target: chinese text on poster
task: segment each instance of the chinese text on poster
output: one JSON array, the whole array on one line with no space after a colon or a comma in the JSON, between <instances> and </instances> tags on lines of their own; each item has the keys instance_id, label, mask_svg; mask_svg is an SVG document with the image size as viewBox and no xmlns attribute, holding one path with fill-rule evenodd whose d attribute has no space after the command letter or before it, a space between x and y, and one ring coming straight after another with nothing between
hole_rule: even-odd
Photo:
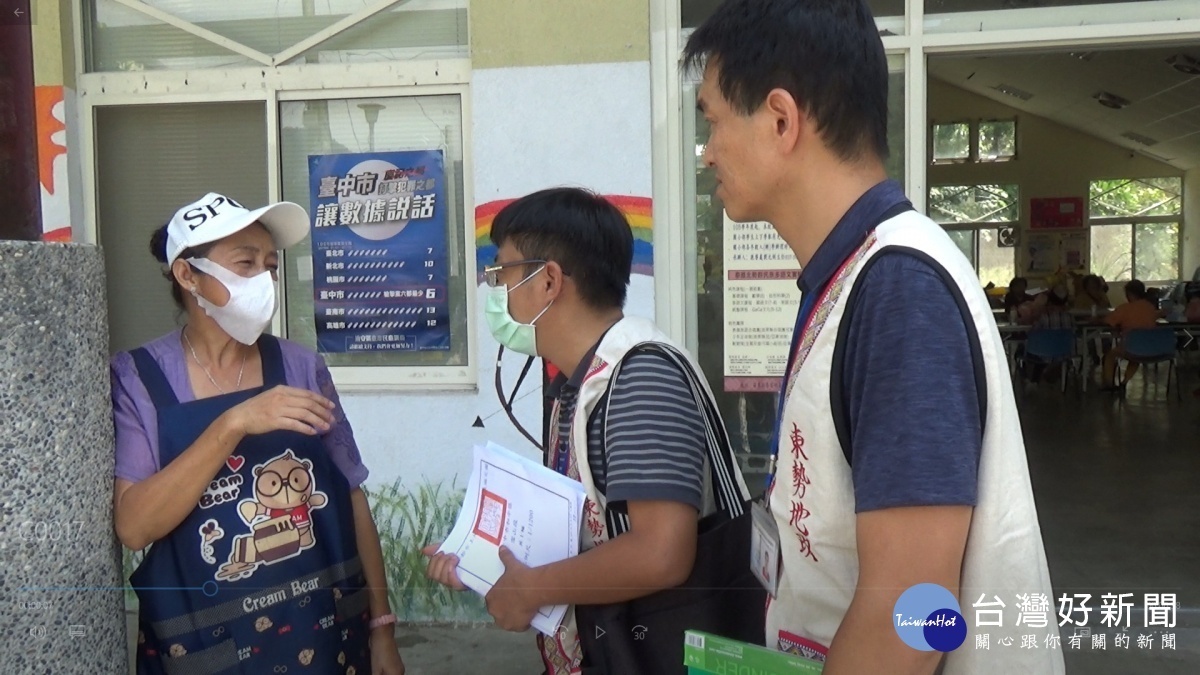
<instances>
[{"instance_id":1,"label":"chinese text on poster","mask_svg":"<svg viewBox=\"0 0 1200 675\"><path fill-rule=\"evenodd\" d=\"M785 368L795 317L800 304L800 294L796 283L800 268L791 250L768 222L736 223L725 215L723 237L725 278L724 291L724 390L734 392L777 392Z\"/></svg>"},{"instance_id":2,"label":"chinese text on poster","mask_svg":"<svg viewBox=\"0 0 1200 675\"><path fill-rule=\"evenodd\" d=\"M357 154L319 155L309 156L314 290L318 350L324 352L449 350L450 340L447 289L447 194L442 150Z\"/></svg>"}]
</instances>

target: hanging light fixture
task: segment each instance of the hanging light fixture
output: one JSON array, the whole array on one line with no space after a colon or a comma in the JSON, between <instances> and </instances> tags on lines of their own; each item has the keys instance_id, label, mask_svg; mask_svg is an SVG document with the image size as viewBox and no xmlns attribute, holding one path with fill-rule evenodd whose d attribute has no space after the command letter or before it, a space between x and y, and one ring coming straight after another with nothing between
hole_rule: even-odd
<instances>
[{"instance_id":1,"label":"hanging light fixture","mask_svg":"<svg viewBox=\"0 0 1200 675\"><path fill-rule=\"evenodd\" d=\"M1128 106L1131 102L1124 98L1112 93L1104 91L1100 91L1092 96L1101 105L1111 109L1122 109Z\"/></svg>"},{"instance_id":2,"label":"hanging light fixture","mask_svg":"<svg viewBox=\"0 0 1200 675\"><path fill-rule=\"evenodd\" d=\"M1185 54L1180 53L1169 57L1165 62L1175 70L1184 74L1193 76L1200 75L1200 61Z\"/></svg>"}]
</instances>

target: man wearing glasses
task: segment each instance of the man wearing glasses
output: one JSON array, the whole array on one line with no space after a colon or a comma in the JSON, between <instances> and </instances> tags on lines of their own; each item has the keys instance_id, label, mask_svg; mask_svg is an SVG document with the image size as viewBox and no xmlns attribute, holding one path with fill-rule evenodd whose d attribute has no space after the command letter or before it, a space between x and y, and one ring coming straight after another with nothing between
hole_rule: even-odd
<instances>
[{"instance_id":1,"label":"man wearing glasses","mask_svg":"<svg viewBox=\"0 0 1200 675\"><path fill-rule=\"evenodd\" d=\"M706 423L688 380L699 368L649 321L622 315L632 264L633 237L624 215L604 198L577 188L555 188L531 194L505 207L495 218L490 237L498 247L496 263L485 270L489 293L484 313L494 337L508 349L544 358L561 371L547 393L555 398L546 457L547 466L584 483L589 496L581 555L536 569L523 566L505 549L500 549L506 572L487 596L487 606L499 627L524 631L539 607L558 604L601 605L623 602L679 585L687 579L696 557L697 521L709 501L705 485ZM588 664L570 619L556 639L537 638L548 675L575 672ZM455 571L458 560L431 547L428 575L446 586L463 588ZM745 498L745 487L739 474L728 482ZM644 349L647 342L665 349Z\"/></svg>"}]
</instances>

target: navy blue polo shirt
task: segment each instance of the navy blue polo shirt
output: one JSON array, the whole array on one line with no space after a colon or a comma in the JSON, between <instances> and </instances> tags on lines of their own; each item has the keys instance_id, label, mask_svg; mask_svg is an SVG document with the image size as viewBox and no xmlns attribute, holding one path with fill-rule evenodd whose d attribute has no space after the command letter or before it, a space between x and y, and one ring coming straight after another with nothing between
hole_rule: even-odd
<instances>
[{"instance_id":1,"label":"navy blue polo shirt","mask_svg":"<svg viewBox=\"0 0 1200 675\"><path fill-rule=\"evenodd\" d=\"M854 305L847 309L849 323L840 347L841 369L830 376L841 379L840 400L830 406L840 416L849 437L842 447L851 466L857 512L918 505L976 505L977 473L983 440L979 389L987 384L977 380L970 344L976 329L964 319L955 291L931 263L900 248L879 252L857 280ZM804 298L817 298L840 267L887 214L909 205L899 184L887 180L870 189L848 210L801 272L798 283Z\"/></svg>"}]
</instances>

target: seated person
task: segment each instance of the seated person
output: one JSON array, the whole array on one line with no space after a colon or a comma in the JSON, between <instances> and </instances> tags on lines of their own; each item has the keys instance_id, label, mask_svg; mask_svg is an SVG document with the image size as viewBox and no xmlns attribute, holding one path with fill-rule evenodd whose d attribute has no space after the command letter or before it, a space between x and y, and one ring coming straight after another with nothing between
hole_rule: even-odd
<instances>
[{"instance_id":1,"label":"seated person","mask_svg":"<svg viewBox=\"0 0 1200 675\"><path fill-rule=\"evenodd\" d=\"M1064 284L1059 284L1049 291L1038 295L1034 302L1024 304L1021 308L1036 307L1036 315L1031 326L1031 331L1061 329L1074 330L1075 326L1074 319L1068 309L1068 293ZM1032 381L1040 381L1046 369L1046 364L1038 362L1034 359L1031 377Z\"/></svg>"},{"instance_id":2,"label":"seated person","mask_svg":"<svg viewBox=\"0 0 1200 675\"><path fill-rule=\"evenodd\" d=\"M1163 295L1163 289L1160 287L1152 287L1146 289L1146 299L1149 301L1161 310ZM1160 316L1162 316L1161 311L1160 312Z\"/></svg>"},{"instance_id":3,"label":"seated person","mask_svg":"<svg viewBox=\"0 0 1200 675\"><path fill-rule=\"evenodd\" d=\"M1066 287L1060 284L1049 291L1038 296L1037 302L1041 302L1041 307L1037 317L1032 324L1033 330L1044 329L1075 329L1075 322L1068 309L1068 295Z\"/></svg>"},{"instance_id":4,"label":"seated person","mask_svg":"<svg viewBox=\"0 0 1200 675\"><path fill-rule=\"evenodd\" d=\"M1065 284L1059 283L1050 290L1038 294L1017 307L1016 323L1036 328L1041 327L1053 327L1074 328L1074 322L1067 309L1068 294Z\"/></svg>"},{"instance_id":5,"label":"seated person","mask_svg":"<svg viewBox=\"0 0 1200 675\"><path fill-rule=\"evenodd\" d=\"M1193 293L1189 288L1188 300L1185 309L1185 321L1189 323L1200 323L1200 283L1193 282L1197 287Z\"/></svg>"},{"instance_id":6,"label":"seated person","mask_svg":"<svg viewBox=\"0 0 1200 675\"><path fill-rule=\"evenodd\" d=\"M1091 274L1082 278L1080 285L1077 289L1071 307L1076 310L1089 311L1094 310L1107 310L1112 308L1107 294L1108 287L1103 278L1097 275Z\"/></svg>"},{"instance_id":7,"label":"seated person","mask_svg":"<svg viewBox=\"0 0 1200 675\"><path fill-rule=\"evenodd\" d=\"M1008 291L1005 297L1003 306L1006 316L1011 320L1015 319L1014 311L1022 305L1035 299L1027 293L1028 285L1028 280L1023 277L1014 277L1009 285Z\"/></svg>"},{"instance_id":8,"label":"seated person","mask_svg":"<svg viewBox=\"0 0 1200 675\"><path fill-rule=\"evenodd\" d=\"M1144 283L1135 279L1125 285L1126 302L1115 309L1103 319L1103 323L1113 328L1118 335L1118 340L1113 348L1105 354L1103 367L1105 390L1112 391L1119 389L1115 383L1116 360L1126 355L1123 342L1131 330L1151 328L1156 326L1159 315L1158 307L1148 299ZM1128 362L1123 380L1127 382L1138 369L1138 363Z\"/></svg>"}]
</instances>

